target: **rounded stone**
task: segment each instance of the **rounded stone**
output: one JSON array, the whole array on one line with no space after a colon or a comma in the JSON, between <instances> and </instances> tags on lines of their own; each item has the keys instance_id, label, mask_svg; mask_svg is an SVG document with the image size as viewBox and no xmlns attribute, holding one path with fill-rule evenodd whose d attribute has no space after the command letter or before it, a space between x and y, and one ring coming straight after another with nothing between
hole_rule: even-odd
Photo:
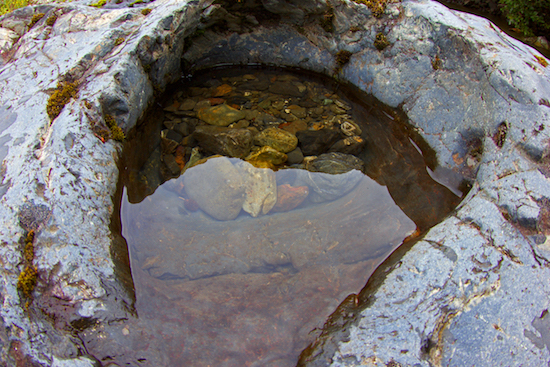
<instances>
[{"instance_id":1,"label":"rounded stone","mask_svg":"<svg viewBox=\"0 0 550 367\"><path fill-rule=\"evenodd\" d=\"M278 128L267 128L261 132L256 136L254 140L255 144L262 146L269 146L282 153L287 153L293 150L297 147L298 140L294 134Z\"/></svg>"},{"instance_id":2,"label":"rounded stone","mask_svg":"<svg viewBox=\"0 0 550 367\"><path fill-rule=\"evenodd\" d=\"M240 173L233 165L229 159L224 157L217 157L208 160L204 163L193 167L187 170L184 175L184 186L188 197L196 202L199 208L217 220L225 221L235 219L239 214L245 200L245 189L243 180Z\"/></svg>"},{"instance_id":3,"label":"rounded stone","mask_svg":"<svg viewBox=\"0 0 550 367\"><path fill-rule=\"evenodd\" d=\"M201 109L198 112L198 117L202 120L211 125L226 127L232 123L244 119L247 115L241 111L229 106L226 104L221 104L219 105L213 106Z\"/></svg>"}]
</instances>

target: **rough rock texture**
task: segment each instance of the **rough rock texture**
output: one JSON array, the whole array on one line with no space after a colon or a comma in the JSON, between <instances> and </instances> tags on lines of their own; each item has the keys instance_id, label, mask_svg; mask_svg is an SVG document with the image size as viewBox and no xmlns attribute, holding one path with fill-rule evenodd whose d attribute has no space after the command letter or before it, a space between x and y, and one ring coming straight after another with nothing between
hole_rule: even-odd
<instances>
[{"instance_id":1,"label":"rough rock texture","mask_svg":"<svg viewBox=\"0 0 550 367\"><path fill-rule=\"evenodd\" d=\"M302 356L302 365L338 366L375 365L547 365L550 360L547 334L550 281L548 146L550 130L550 67L541 66L538 52L506 36L485 19L452 11L433 1L420 0L391 3L380 18L373 17L368 7L347 0L334 3L333 33L325 32L319 23L327 9L326 1L263 0L266 9L282 16L282 25L267 22L265 27L236 21L237 15L215 16L222 5L204 1L160 0L128 9L127 3L96 9L79 2L23 8L0 18L0 198L2 278L0 289L2 297L0 358L5 365L92 366L94 362L75 334L120 326L133 315L131 284L124 241L110 230L118 175L117 158L122 145L109 139L105 144L94 133L105 128L104 117L111 114L126 133L131 129L153 98L153 90L162 90L181 75L181 55L189 68L204 68L222 63L262 63L298 67L333 75L338 50L352 51L349 63L342 65L338 77L363 89L391 107L402 107L416 132L435 150L440 166L473 179L473 187L455 214L430 230L425 236L383 266L358 298L357 306L346 306L348 318L338 319ZM17 278L22 269L22 243L31 222L36 229L35 262L39 277L33 300L26 309L26 300L17 290ZM77 82L77 93L52 122L45 111L48 99L61 82ZM382 31L391 45L379 52L374 45L375 36ZM229 32L215 32L207 26L225 20ZM27 25L35 13L47 14L29 30ZM167 366L162 357L148 350L148 359ZM52 26L45 21L55 14L58 18ZM145 16L141 11L145 5L153 11ZM428 149L419 144L429 161Z\"/></svg>"}]
</instances>

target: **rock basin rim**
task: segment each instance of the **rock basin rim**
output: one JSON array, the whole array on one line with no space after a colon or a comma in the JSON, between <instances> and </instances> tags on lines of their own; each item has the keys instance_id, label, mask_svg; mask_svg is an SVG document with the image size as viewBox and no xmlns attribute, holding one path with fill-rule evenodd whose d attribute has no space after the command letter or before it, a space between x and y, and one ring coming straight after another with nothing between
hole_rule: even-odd
<instances>
[{"instance_id":1,"label":"rock basin rim","mask_svg":"<svg viewBox=\"0 0 550 367\"><path fill-rule=\"evenodd\" d=\"M327 9L324 1L264 1L265 8L301 28L249 26L220 34L207 29L184 48L185 40L209 20L234 19L231 10L205 1L183 2L160 0L146 5L153 11L146 15L138 9L92 9L79 3L24 8L0 18L1 32L0 92L2 125L0 156L3 161L2 206L0 214L5 225L1 232L3 268L2 360L13 365L91 366L98 363L73 336L85 331L109 332L108 322L131 317L131 298L120 284L120 270L128 264L120 240L109 236L118 178L117 157L121 146L111 141L104 144L93 133L93 127L103 126L103 115L113 115L121 128L129 132L152 99L154 87L162 89L180 75L181 56L190 64L217 65L227 57L239 64L255 63L294 66L328 74L335 68L334 55L342 48L352 53L349 63L342 67L340 77L392 107L401 106L419 135L435 150L441 167L475 179L473 187L454 214L432 229L394 263L369 298L368 307L359 309L354 302L341 306L354 311L351 320L340 315L329 323L335 328L304 353L300 365L352 366L361 364L446 365L484 364L489 365L544 365L550 360L547 337L550 251L548 247L550 189L547 166L550 114L550 72L536 51L504 35L484 19L452 11L433 1L407 1L389 4L382 18L374 18L367 7L349 1L333 4L333 33L328 33L317 23ZM27 311L17 289L17 278L22 269L21 240L29 228L37 228L34 263L40 276L31 306ZM83 81L77 98L67 103L59 116L51 122L46 113L48 94L67 75ZM26 26L35 12L59 13L52 26L41 20L28 30ZM384 31L391 45L381 52L373 46L377 32ZM432 63L437 56L441 63L437 69Z\"/></svg>"}]
</instances>

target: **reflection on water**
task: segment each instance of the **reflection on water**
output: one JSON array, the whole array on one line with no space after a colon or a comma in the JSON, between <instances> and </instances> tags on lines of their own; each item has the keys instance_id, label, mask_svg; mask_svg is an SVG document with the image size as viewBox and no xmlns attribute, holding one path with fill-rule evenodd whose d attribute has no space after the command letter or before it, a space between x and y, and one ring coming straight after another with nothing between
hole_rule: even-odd
<instances>
[{"instance_id":1,"label":"reflection on water","mask_svg":"<svg viewBox=\"0 0 550 367\"><path fill-rule=\"evenodd\" d=\"M326 319L347 296L359 292L378 265L413 231L423 232L441 220L461 199L452 175L436 168L436 160L425 143L404 123L403 115L329 80L278 70L238 69L214 71L176 89L145 117L138 129L130 133L124 151L121 179L125 187L120 216L130 255L138 317L106 328L101 337L81 335L88 351L102 360L124 365L193 366L294 366L301 351L318 336ZM284 130L298 137L298 148L288 154L286 164L249 159L263 149L257 135L269 129ZM227 127L207 126L229 118ZM453 191L431 179L429 171Z\"/></svg>"},{"instance_id":2,"label":"reflection on water","mask_svg":"<svg viewBox=\"0 0 550 367\"><path fill-rule=\"evenodd\" d=\"M255 218L243 211L233 220L219 222L201 210L193 211L186 209L185 200L189 200L185 185L188 176L202 167L197 165L138 204L129 204L125 195L122 207L123 233L129 244L137 295L137 310L140 317L169 327L171 320L178 320L180 330L174 333L172 342L164 344L172 365L201 366L263 366L267 365L294 366L299 353L317 334L311 331L322 326L327 317L349 293L358 291L381 260L415 230L416 226L393 201L386 188L356 170L337 175L296 170L281 170L275 174L278 183L289 182L296 188L308 183L309 193L330 191L330 198L321 202L314 202L308 197L298 207L286 212L268 213ZM219 187L208 188L206 183L213 180L205 173L203 189L213 196ZM351 185L335 185L336 182L351 182ZM231 163L237 167L241 162L235 159Z\"/></svg>"}]
</instances>

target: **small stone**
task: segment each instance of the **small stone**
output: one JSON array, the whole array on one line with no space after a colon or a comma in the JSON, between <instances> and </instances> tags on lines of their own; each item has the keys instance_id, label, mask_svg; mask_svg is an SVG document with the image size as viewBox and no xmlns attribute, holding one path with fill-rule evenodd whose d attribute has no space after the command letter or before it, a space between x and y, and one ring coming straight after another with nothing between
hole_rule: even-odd
<instances>
[{"instance_id":1,"label":"small stone","mask_svg":"<svg viewBox=\"0 0 550 367\"><path fill-rule=\"evenodd\" d=\"M323 115L324 109L323 107L313 107L315 108L311 108L310 111L311 115L315 116L315 117Z\"/></svg>"},{"instance_id":2,"label":"small stone","mask_svg":"<svg viewBox=\"0 0 550 367\"><path fill-rule=\"evenodd\" d=\"M177 122L174 120L167 120L163 122L163 125L168 129L173 129Z\"/></svg>"},{"instance_id":3,"label":"small stone","mask_svg":"<svg viewBox=\"0 0 550 367\"><path fill-rule=\"evenodd\" d=\"M197 102L194 108L193 107L193 111L197 112L203 109L210 107L211 105L209 100L202 100L198 102Z\"/></svg>"},{"instance_id":4,"label":"small stone","mask_svg":"<svg viewBox=\"0 0 550 367\"><path fill-rule=\"evenodd\" d=\"M287 155L276 150L269 146L263 146L263 147L253 152L248 156L244 159L248 162L259 168L274 168L274 167L282 164L287 161Z\"/></svg>"},{"instance_id":5,"label":"small stone","mask_svg":"<svg viewBox=\"0 0 550 367\"><path fill-rule=\"evenodd\" d=\"M283 95L288 96L298 97L302 97L304 92L300 92L300 91L297 86L296 86L289 82L285 82L277 81L270 85L269 90L271 93Z\"/></svg>"},{"instance_id":6,"label":"small stone","mask_svg":"<svg viewBox=\"0 0 550 367\"><path fill-rule=\"evenodd\" d=\"M334 99L334 104L340 108L347 111L351 110L351 106L350 106L346 103L338 99Z\"/></svg>"},{"instance_id":7,"label":"small stone","mask_svg":"<svg viewBox=\"0 0 550 367\"><path fill-rule=\"evenodd\" d=\"M318 130L308 130L300 131L296 132L296 136L299 141L300 147L304 155L309 156L315 156L323 153L341 138L341 135L339 131L332 130L328 129L322 129Z\"/></svg>"},{"instance_id":8,"label":"small stone","mask_svg":"<svg viewBox=\"0 0 550 367\"><path fill-rule=\"evenodd\" d=\"M183 122L176 124L173 128L174 131L183 136L187 136L190 134L190 130L189 126L186 122Z\"/></svg>"},{"instance_id":9,"label":"small stone","mask_svg":"<svg viewBox=\"0 0 550 367\"><path fill-rule=\"evenodd\" d=\"M212 126L198 126L193 133L193 138L197 140L201 148L210 153L239 158L245 158L250 152L252 145L253 135L249 130L245 129L232 128Z\"/></svg>"},{"instance_id":10,"label":"small stone","mask_svg":"<svg viewBox=\"0 0 550 367\"><path fill-rule=\"evenodd\" d=\"M289 122L279 125L279 128L295 135L297 133L295 132L306 130L308 129L308 125L305 121L301 120L297 120L295 121Z\"/></svg>"},{"instance_id":11,"label":"small stone","mask_svg":"<svg viewBox=\"0 0 550 367\"><path fill-rule=\"evenodd\" d=\"M226 104L220 104L222 105L213 106L199 110L198 113L198 117L202 120L211 125L220 126L226 127L232 123L245 118L245 113L241 111L231 107Z\"/></svg>"},{"instance_id":12,"label":"small stone","mask_svg":"<svg viewBox=\"0 0 550 367\"><path fill-rule=\"evenodd\" d=\"M179 133L173 130L167 130L165 134L163 134L163 137L167 138L165 139L170 139L179 143L182 140L183 136Z\"/></svg>"},{"instance_id":13,"label":"small stone","mask_svg":"<svg viewBox=\"0 0 550 367\"><path fill-rule=\"evenodd\" d=\"M297 117L289 112L291 111L287 109L288 110L282 111L280 113L280 117L284 119L285 121L290 122L298 120L298 117Z\"/></svg>"},{"instance_id":14,"label":"small stone","mask_svg":"<svg viewBox=\"0 0 550 367\"><path fill-rule=\"evenodd\" d=\"M214 89L212 93L212 97L219 97L227 95L232 92L233 88L230 85L226 84L222 84Z\"/></svg>"},{"instance_id":15,"label":"small stone","mask_svg":"<svg viewBox=\"0 0 550 367\"><path fill-rule=\"evenodd\" d=\"M300 205L306 199L309 194L309 188L306 186L302 186L294 187L287 184L277 186L277 201L271 211L274 212L287 212L294 209Z\"/></svg>"},{"instance_id":16,"label":"small stone","mask_svg":"<svg viewBox=\"0 0 550 367\"><path fill-rule=\"evenodd\" d=\"M279 111L283 109L285 104L286 103L282 100L276 100L271 103L271 106L275 109Z\"/></svg>"},{"instance_id":17,"label":"small stone","mask_svg":"<svg viewBox=\"0 0 550 367\"><path fill-rule=\"evenodd\" d=\"M185 209L191 212L195 212L199 210L200 208L197 202L191 199L184 199L184 205Z\"/></svg>"},{"instance_id":18,"label":"small stone","mask_svg":"<svg viewBox=\"0 0 550 367\"><path fill-rule=\"evenodd\" d=\"M359 125L352 121L344 121L340 126L342 131L345 135L350 136L357 135L357 136L361 135L362 131L359 126Z\"/></svg>"},{"instance_id":19,"label":"small stone","mask_svg":"<svg viewBox=\"0 0 550 367\"><path fill-rule=\"evenodd\" d=\"M175 102L171 104L171 105L164 108L164 111L169 112L174 112L178 110L179 108L179 102L175 101Z\"/></svg>"},{"instance_id":20,"label":"small stone","mask_svg":"<svg viewBox=\"0 0 550 367\"><path fill-rule=\"evenodd\" d=\"M168 154L163 156L163 160L165 164L173 176L174 175L178 175L181 171L181 169L176 160L175 156L171 154Z\"/></svg>"},{"instance_id":21,"label":"small stone","mask_svg":"<svg viewBox=\"0 0 550 367\"><path fill-rule=\"evenodd\" d=\"M364 149L366 142L361 137L357 136L352 136L341 140L337 142L329 148L328 152L339 152L347 154L357 155Z\"/></svg>"},{"instance_id":22,"label":"small stone","mask_svg":"<svg viewBox=\"0 0 550 367\"><path fill-rule=\"evenodd\" d=\"M232 128L245 128L249 127L250 123L248 120L244 119L242 120L241 120L236 123L230 125L229 127Z\"/></svg>"},{"instance_id":23,"label":"small stone","mask_svg":"<svg viewBox=\"0 0 550 367\"><path fill-rule=\"evenodd\" d=\"M260 114L261 113L257 110L245 110L245 119L249 121L255 120Z\"/></svg>"},{"instance_id":24,"label":"small stone","mask_svg":"<svg viewBox=\"0 0 550 367\"><path fill-rule=\"evenodd\" d=\"M298 106L299 105L290 105L288 108L289 112L288 112L301 119L305 118L307 116L307 112L306 108Z\"/></svg>"},{"instance_id":25,"label":"small stone","mask_svg":"<svg viewBox=\"0 0 550 367\"><path fill-rule=\"evenodd\" d=\"M298 164L302 163L304 159L303 153L302 153L301 149L297 147L297 148L287 154L287 164L291 165Z\"/></svg>"},{"instance_id":26,"label":"small stone","mask_svg":"<svg viewBox=\"0 0 550 367\"><path fill-rule=\"evenodd\" d=\"M266 109L270 108L272 104L270 100L266 99L258 103L258 107L263 108L261 109Z\"/></svg>"},{"instance_id":27,"label":"small stone","mask_svg":"<svg viewBox=\"0 0 550 367\"><path fill-rule=\"evenodd\" d=\"M198 103L192 99L186 99L180 104L179 109L180 110L186 111L190 110L193 110L195 106Z\"/></svg>"},{"instance_id":28,"label":"small stone","mask_svg":"<svg viewBox=\"0 0 550 367\"><path fill-rule=\"evenodd\" d=\"M333 113L338 115L345 114L346 112L346 110L342 108L335 104L330 104L329 108Z\"/></svg>"},{"instance_id":29,"label":"small stone","mask_svg":"<svg viewBox=\"0 0 550 367\"><path fill-rule=\"evenodd\" d=\"M209 101L211 106L220 105L218 104L222 104L226 101L222 98L209 98L208 101Z\"/></svg>"},{"instance_id":30,"label":"small stone","mask_svg":"<svg viewBox=\"0 0 550 367\"><path fill-rule=\"evenodd\" d=\"M284 130L277 128L267 128L259 133L254 139L254 144L261 146L269 146L283 153L289 152L293 150L297 147L298 141L295 135Z\"/></svg>"},{"instance_id":31,"label":"small stone","mask_svg":"<svg viewBox=\"0 0 550 367\"><path fill-rule=\"evenodd\" d=\"M170 154L174 152L179 143L176 141L162 137L161 138L161 149L163 154Z\"/></svg>"}]
</instances>

